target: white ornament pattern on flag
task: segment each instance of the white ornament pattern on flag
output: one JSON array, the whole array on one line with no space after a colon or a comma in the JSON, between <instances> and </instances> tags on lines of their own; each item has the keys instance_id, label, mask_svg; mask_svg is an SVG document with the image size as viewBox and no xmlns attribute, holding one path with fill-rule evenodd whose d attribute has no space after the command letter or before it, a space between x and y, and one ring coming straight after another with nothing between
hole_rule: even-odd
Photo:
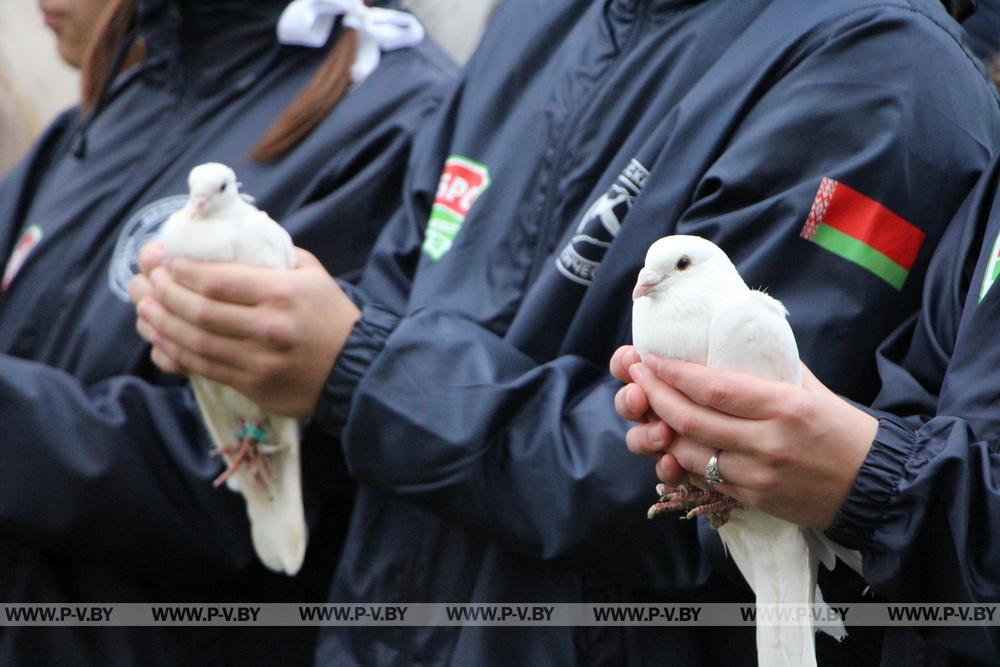
<instances>
[{"instance_id":1,"label":"white ornament pattern on flag","mask_svg":"<svg viewBox=\"0 0 1000 667\"><path fill-rule=\"evenodd\" d=\"M821 182L820 186L805 224L801 231L800 236L805 239L812 240L816 232L817 227L824 222L826 213L837 189L838 182L830 178L824 177Z\"/></svg>"}]
</instances>

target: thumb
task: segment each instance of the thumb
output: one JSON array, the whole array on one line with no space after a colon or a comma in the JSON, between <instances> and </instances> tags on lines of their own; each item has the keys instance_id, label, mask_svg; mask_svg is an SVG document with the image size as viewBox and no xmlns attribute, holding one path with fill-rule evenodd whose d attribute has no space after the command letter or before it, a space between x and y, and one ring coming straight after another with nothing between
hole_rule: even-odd
<instances>
[{"instance_id":1,"label":"thumb","mask_svg":"<svg viewBox=\"0 0 1000 667\"><path fill-rule=\"evenodd\" d=\"M321 263L313 254L306 250L295 246L294 250L296 257L296 268L302 269L322 267Z\"/></svg>"},{"instance_id":2,"label":"thumb","mask_svg":"<svg viewBox=\"0 0 1000 667\"><path fill-rule=\"evenodd\" d=\"M160 241L153 240L142 247L139 253L138 262L141 273L148 276L151 271L165 262L167 254L163 245Z\"/></svg>"}]
</instances>

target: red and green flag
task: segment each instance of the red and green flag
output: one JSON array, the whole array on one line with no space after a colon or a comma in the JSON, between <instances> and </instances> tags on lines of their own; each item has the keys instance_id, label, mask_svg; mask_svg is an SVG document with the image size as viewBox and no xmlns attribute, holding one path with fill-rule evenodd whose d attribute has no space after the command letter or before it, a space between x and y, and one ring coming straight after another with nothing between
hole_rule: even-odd
<instances>
[{"instance_id":1,"label":"red and green flag","mask_svg":"<svg viewBox=\"0 0 1000 667\"><path fill-rule=\"evenodd\" d=\"M801 236L831 252L868 270L898 290L902 288L923 244L926 235L923 231L878 202L833 179L823 178Z\"/></svg>"}]
</instances>

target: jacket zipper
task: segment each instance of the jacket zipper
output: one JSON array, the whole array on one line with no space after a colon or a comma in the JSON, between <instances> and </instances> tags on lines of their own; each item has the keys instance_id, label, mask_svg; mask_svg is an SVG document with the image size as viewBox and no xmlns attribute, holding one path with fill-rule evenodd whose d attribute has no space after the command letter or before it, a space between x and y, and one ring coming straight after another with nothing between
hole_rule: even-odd
<instances>
[{"instance_id":1,"label":"jacket zipper","mask_svg":"<svg viewBox=\"0 0 1000 667\"><path fill-rule=\"evenodd\" d=\"M526 285L530 285L534 281L550 253L550 248L556 237L562 233L563 229L562 221L554 218L553 211L557 197L558 179L553 177L549 186L545 204L541 218L542 222L537 241L535 256L529 271L529 278ZM615 63L608 68L597 85L593 88L592 92L602 91L607 83L619 69L625 56L634 48L643 32L649 11L649 3L642 2L628 38L616 57ZM567 123L559 142L552 168L553 174L558 174L566 159L566 153L571 140L575 137L574 132L587 109L587 105L580 105Z\"/></svg>"}]
</instances>

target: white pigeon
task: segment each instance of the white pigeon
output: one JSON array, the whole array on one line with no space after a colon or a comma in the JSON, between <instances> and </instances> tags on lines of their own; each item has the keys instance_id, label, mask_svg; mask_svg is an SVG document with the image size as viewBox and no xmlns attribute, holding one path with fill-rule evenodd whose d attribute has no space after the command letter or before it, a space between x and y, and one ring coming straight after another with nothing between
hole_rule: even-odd
<instances>
[{"instance_id":1,"label":"white pigeon","mask_svg":"<svg viewBox=\"0 0 1000 667\"><path fill-rule=\"evenodd\" d=\"M677 235L659 239L649 249L633 293L633 341L641 358L651 353L801 386L802 372L795 341L783 304L765 293L749 289L726 254L713 243L700 237ZM824 604L817 583L819 561L832 570L837 555L860 573L860 555L836 545L820 534L743 505L710 489L682 485L676 489L659 485L661 500L650 509L650 518L666 510L688 510L688 517L706 516L718 530L724 544L755 593L758 605ZM756 637L759 664L763 667L816 665L813 627L771 624L758 620ZM823 629L840 639L845 633L842 626ZM725 454L719 456L720 467L725 468Z\"/></svg>"},{"instance_id":2,"label":"white pigeon","mask_svg":"<svg viewBox=\"0 0 1000 667\"><path fill-rule=\"evenodd\" d=\"M250 521L253 544L259 557L268 568L291 575L297 573L303 562L307 539L300 479L299 426L295 419L267 412L237 390L200 376L192 375L190 380L205 423L216 447L215 453L222 456L228 467L216 481L216 486L224 483L244 496ZM250 197L241 195L234 171L223 164L205 163L191 170L188 181L190 193L186 205L167 219L162 231L161 240L169 256L190 258L198 261L235 262L282 270L292 269L295 263L293 244L289 234L265 213L254 206Z\"/></svg>"}]
</instances>

